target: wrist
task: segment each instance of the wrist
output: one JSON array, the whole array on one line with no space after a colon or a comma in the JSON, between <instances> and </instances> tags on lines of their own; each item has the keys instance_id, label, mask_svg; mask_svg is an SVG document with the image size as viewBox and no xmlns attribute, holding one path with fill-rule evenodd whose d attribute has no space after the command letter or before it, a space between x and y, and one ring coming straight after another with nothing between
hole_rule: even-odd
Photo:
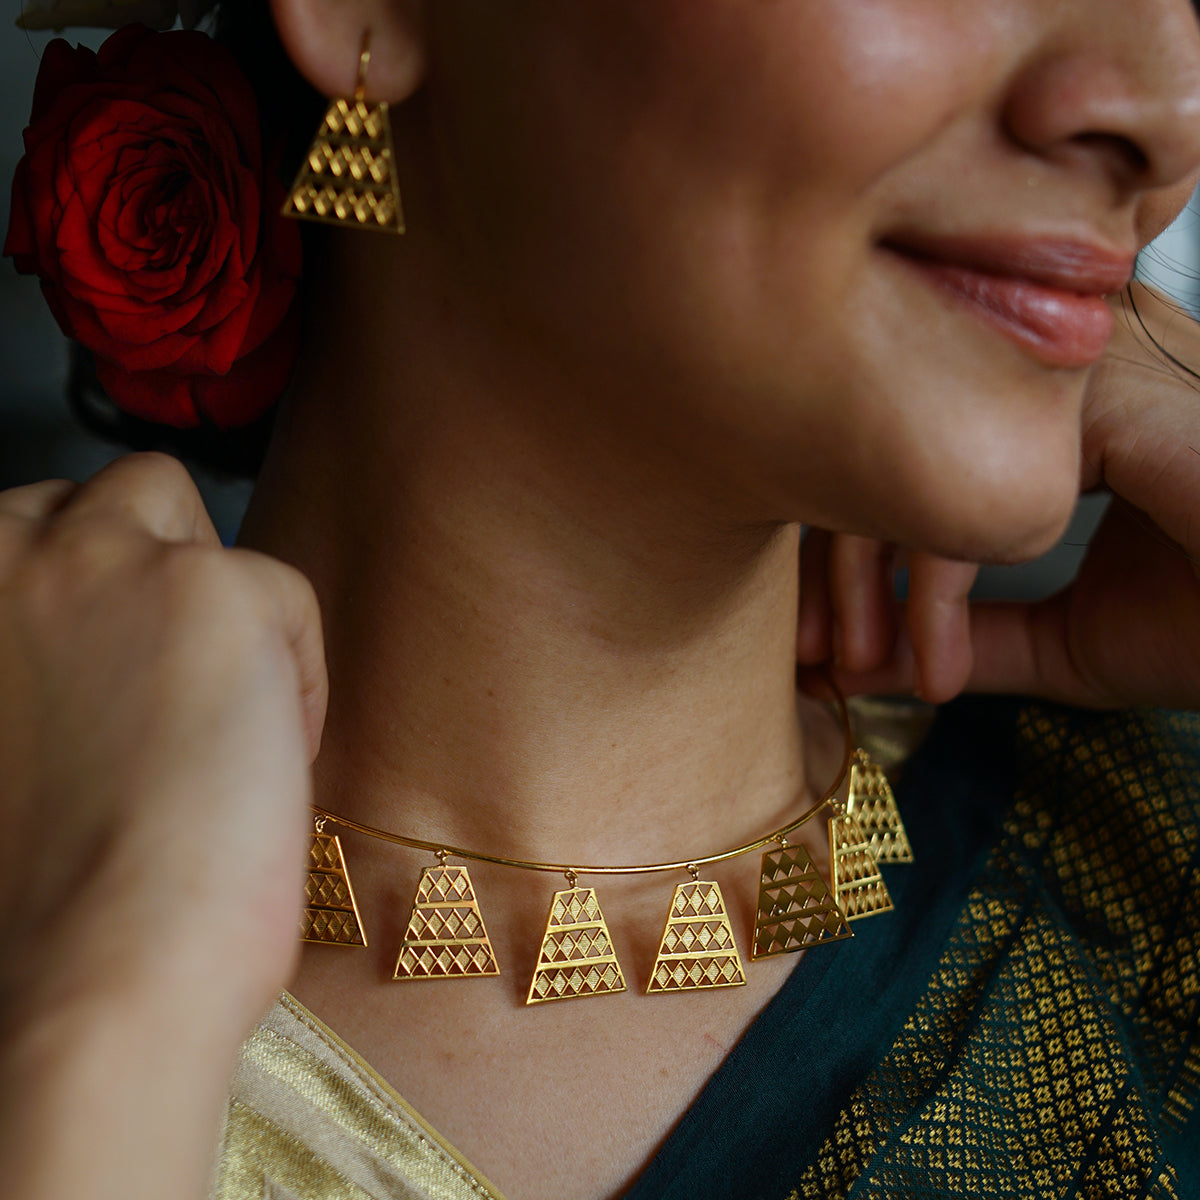
<instances>
[{"instance_id":1,"label":"wrist","mask_svg":"<svg viewBox=\"0 0 1200 1200\"><path fill-rule=\"evenodd\" d=\"M55 1006L23 1013L0 1033L0 1160L6 1164L6 1186L28 1200L46 1200L72 1194L140 1200L165 1194L185 1200L207 1194L222 1116L239 1043L239 1033L175 998L133 990L100 989L57 998Z\"/></svg>"}]
</instances>

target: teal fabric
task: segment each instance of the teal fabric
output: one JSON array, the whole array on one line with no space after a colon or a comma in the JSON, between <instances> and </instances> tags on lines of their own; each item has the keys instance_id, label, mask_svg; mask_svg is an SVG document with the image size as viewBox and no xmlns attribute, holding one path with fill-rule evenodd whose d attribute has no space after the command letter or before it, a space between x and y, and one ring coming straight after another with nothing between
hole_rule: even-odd
<instances>
[{"instance_id":1,"label":"teal fabric","mask_svg":"<svg viewBox=\"0 0 1200 1200\"><path fill-rule=\"evenodd\" d=\"M854 923L855 939L808 952L630 1192L630 1200L707 1197L797 1200L801 1197L1195 1197L1200 1200L1200 932L1200 719L1167 713L1096 714L997 700L969 700L947 707L899 782L898 797L918 862L884 869L896 911Z\"/></svg>"}]
</instances>

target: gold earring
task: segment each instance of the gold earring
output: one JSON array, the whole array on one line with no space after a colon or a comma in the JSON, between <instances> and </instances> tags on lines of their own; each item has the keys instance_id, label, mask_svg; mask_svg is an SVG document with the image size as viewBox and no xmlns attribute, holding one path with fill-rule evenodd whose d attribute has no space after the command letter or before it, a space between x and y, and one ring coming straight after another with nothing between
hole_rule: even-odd
<instances>
[{"instance_id":1,"label":"gold earring","mask_svg":"<svg viewBox=\"0 0 1200 1200\"><path fill-rule=\"evenodd\" d=\"M406 231L397 178L387 101L368 103L365 99L366 76L370 60L369 30L363 36L355 93L351 99L337 98L330 105L295 180L282 210L284 215L348 227L401 234Z\"/></svg>"}]
</instances>

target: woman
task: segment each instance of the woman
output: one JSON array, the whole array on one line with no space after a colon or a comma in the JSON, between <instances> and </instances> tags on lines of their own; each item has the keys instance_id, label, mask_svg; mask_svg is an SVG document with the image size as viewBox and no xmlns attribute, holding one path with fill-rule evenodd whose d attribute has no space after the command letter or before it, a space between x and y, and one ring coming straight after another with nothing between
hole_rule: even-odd
<instances>
[{"instance_id":1,"label":"woman","mask_svg":"<svg viewBox=\"0 0 1200 1200\"><path fill-rule=\"evenodd\" d=\"M844 686L905 687L942 702L968 685L1093 705L1197 702L1200 586L1186 552L1197 552L1194 398L1185 386L1101 359L1111 326L1103 300L1128 280L1135 252L1181 207L1200 164L1200 30L1185 0L1106 0L746 4L725 0L321 5L275 0L273 15L294 63L326 95L350 94L363 28L371 29L370 94L391 101L409 231L405 240L340 237L305 283L321 300L236 552L221 551L182 473L158 459L130 458L79 489L55 482L4 496L1 742L25 928L5 963L10 1006L4 1048L5 1151L15 1195L205 1195L238 1046L286 981L297 1002L274 1012L234 1090L217 1195L505 1194L520 1197L704 1194L728 1196L965 1193L1174 1195L1200 1185L1152 1084L1107 1058L1124 1027L1071 1022L1097 1002L1078 981L1103 975L1056 941L1023 982L961 948L990 930L1018 958L1052 927L1051 883L1004 892L1029 864L1004 865L1070 781L1003 776L1041 747L1051 773L1132 727L1002 705L958 708L915 771L920 886L896 883L897 910L841 946L747 964L746 986L657 998L637 993L524 1008L554 882L498 866L470 866L502 976L454 983L391 981L418 870L433 857L343 834L369 950L309 946L293 972L293 938L310 803L362 824L505 857L564 863L680 862L778 829L823 794L842 757L835 725L794 687L799 524L834 531L809 545L800 658L838 657ZM1102 484L1123 495L1068 601L967 616L964 562L1023 560L1054 542L1082 488ZM662 879L606 882L603 912L632 984L654 960L666 904ZM1195 809L1195 734L1187 723L1151 728L1117 749L1180 776L1179 811ZM367 1096L425 1140L401 1171L359 1109ZM907 548L913 587L904 639L883 596L887 543ZM739 931L754 921L745 860L707 866ZM1191 1043L1169 1059L1185 1129ZM287 1068L306 1035L322 1043L321 1075ZM1176 1014L1194 1010L1194 972L1175 968ZM963 1031L994 1028L995 1012L1011 1014L1009 1035L984 1048ZM813 821L792 836L824 864L823 834ZM951 989L959 1024L948 1032L933 1001ZM1092 879L1088 912L1123 906ZM456 1176L437 1193L426 1154ZM312 1013L372 1065L347 1056ZM1193 847L1185 821L1166 840Z\"/></svg>"}]
</instances>

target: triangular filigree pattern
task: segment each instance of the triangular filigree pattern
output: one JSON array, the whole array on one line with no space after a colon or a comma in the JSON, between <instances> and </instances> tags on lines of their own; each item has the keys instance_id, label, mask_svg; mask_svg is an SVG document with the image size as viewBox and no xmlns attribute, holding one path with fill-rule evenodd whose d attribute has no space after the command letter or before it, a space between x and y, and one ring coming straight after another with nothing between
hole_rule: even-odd
<instances>
[{"instance_id":1,"label":"triangular filigree pattern","mask_svg":"<svg viewBox=\"0 0 1200 1200\"><path fill-rule=\"evenodd\" d=\"M624 977L614 952L610 935L594 889L574 887L554 894L538 960L527 997L527 1004L619 992L626 989Z\"/></svg>"},{"instance_id":2,"label":"triangular filigree pattern","mask_svg":"<svg viewBox=\"0 0 1200 1200\"><path fill-rule=\"evenodd\" d=\"M283 210L283 214L337 225L399 233L404 233L404 219L397 179L387 103L341 98L333 100L292 186Z\"/></svg>"},{"instance_id":3,"label":"triangular filigree pattern","mask_svg":"<svg viewBox=\"0 0 1200 1200\"><path fill-rule=\"evenodd\" d=\"M393 977L398 980L413 979L441 979L499 975L499 970L466 866L439 865L423 868Z\"/></svg>"},{"instance_id":4,"label":"triangular filigree pattern","mask_svg":"<svg viewBox=\"0 0 1200 1200\"><path fill-rule=\"evenodd\" d=\"M860 749L851 768L848 798L846 808L848 813L857 819L867 839L870 851L877 863L911 863L914 859L910 843L891 787L883 770Z\"/></svg>"},{"instance_id":5,"label":"triangular filigree pattern","mask_svg":"<svg viewBox=\"0 0 1200 1200\"><path fill-rule=\"evenodd\" d=\"M867 838L857 820L853 816L844 813L833 816L829 821L832 887L835 899L849 921L890 910L893 906L888 890L870 850Z\"/></svg>"},{"instance_id":6,"label":"triangular filigree pattern","mask_svg":"<svg viewBox=\"0 0 1200 1200\"><path fill-rule=\"evenodd\" d=\"M355 897L347 872L339 837L321 832L314 832L310 845L309 870L306 882L306 902L301 925L301 939L313 943L367 946Z\"/></svg>"},{"instance_id":7,"label":"triangular filigree pattern","mask_svg":"<svg viewBox=\"0 0 1200 1200\"><path fill-rule=\"evenodd\" d=\"M788 846L763 853L760 886L751 959L755 960L853 937L843 912L803 846Z\"/></svg>"},{"instance_id":8,"label":"triangular filigree pattern","mask_svg":"<svg viewBox=\"0 0 1200 1200\"><path fill-rule=\"evenodd\" d=\"M677 885L660 945L646 993L698 990L744 985L746 981L719 885L714 882L697 880Z\"/></svg>"}]
</instances>

